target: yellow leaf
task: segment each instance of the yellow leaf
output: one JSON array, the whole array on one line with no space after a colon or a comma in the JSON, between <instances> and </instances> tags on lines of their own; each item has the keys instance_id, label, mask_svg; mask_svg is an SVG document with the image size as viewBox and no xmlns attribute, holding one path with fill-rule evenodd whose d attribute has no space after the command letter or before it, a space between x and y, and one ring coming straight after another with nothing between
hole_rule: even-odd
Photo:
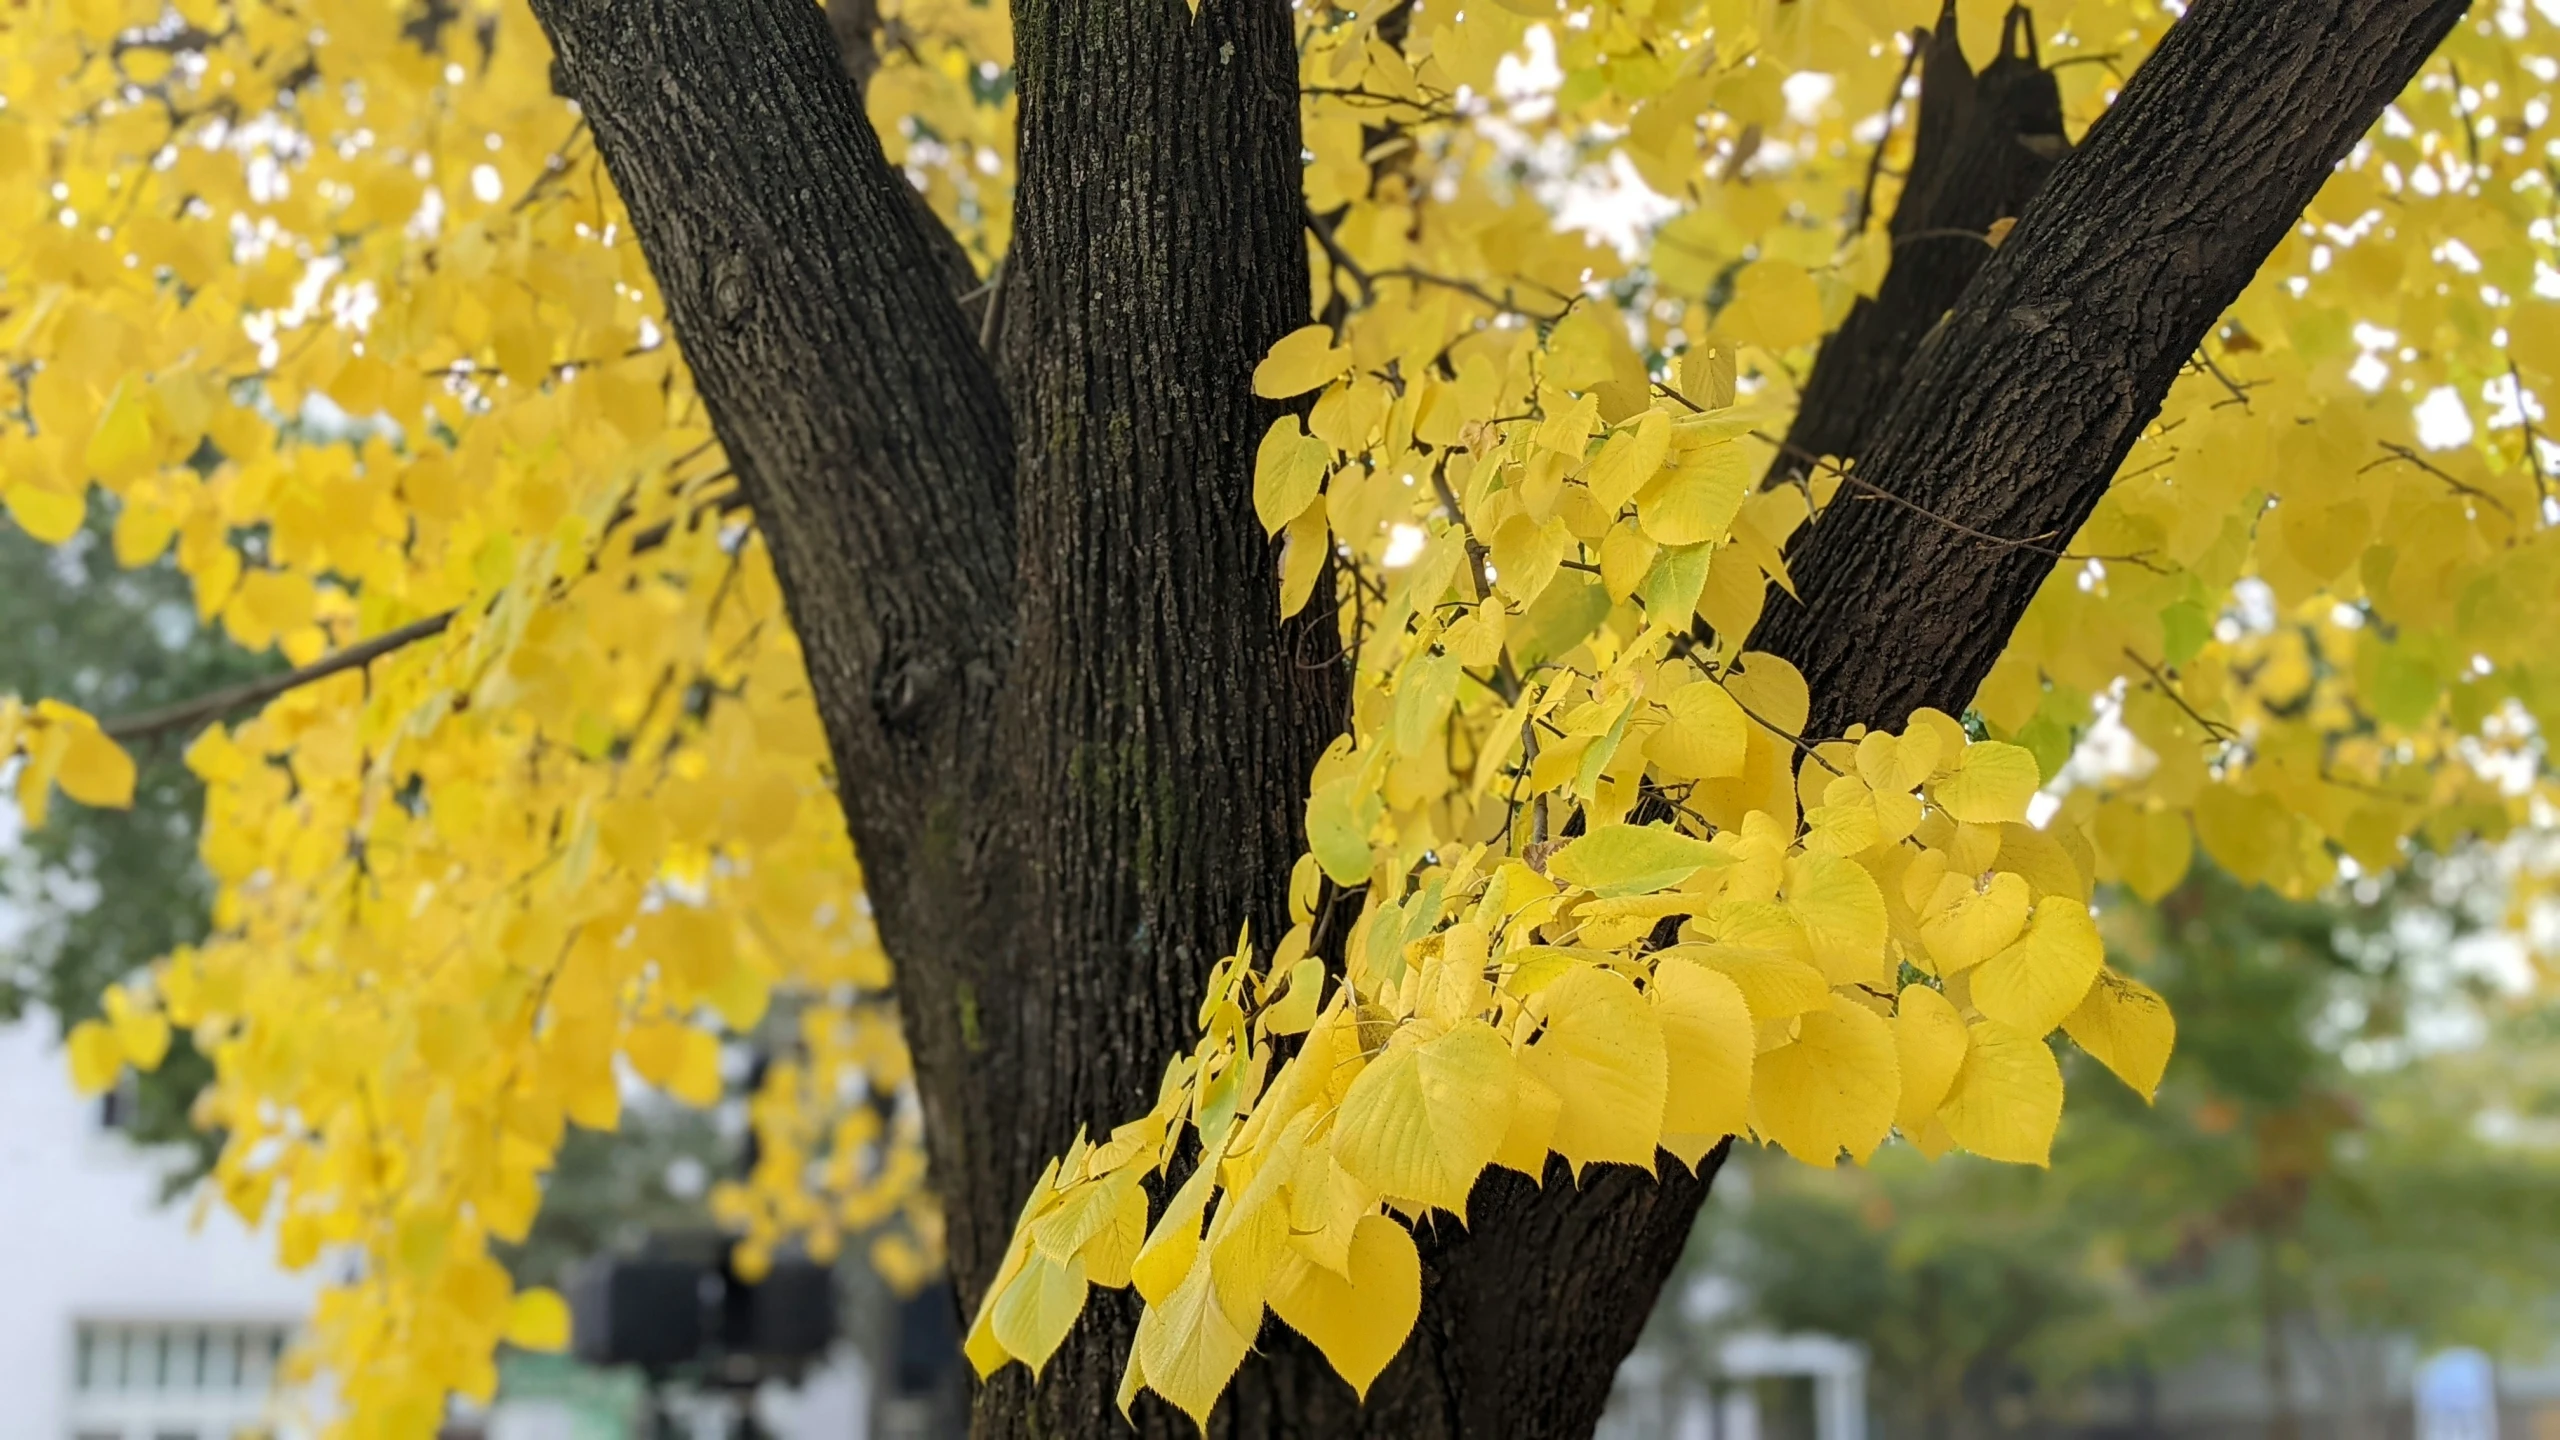
<instances>
[{"instance_id":1,"label":"yellow leaf","mask_svg":"<svg viewBox=\"0 0 2560 1440\"><path fill-rule=\"evenodd\" d=\"M93 1019L80 1022L68 1036L67 1049L74 1086L85 1094L101 1094L114 1085L123 1067L125 1053L113 1030L104 1022Z\"/></svg>"},{"instance_id":2,"label":"yellow leaf","mask_svg":"<svg viewBox=\"0 0 2560 1440\"><path fill-rule=\"evenodd\" d=\"M1253 491L1255 510L1267 534L1275 534L1287 523L1303 514L1319 495L1329 463L1329 451L1323 442L1305 434L1296 415L1285 415L1273 422L1257 449Z\"/></svg>"},{"instance_id":3,"label":"yellow leaf","mask_svg":"<svg viewBox=\"0 0 2560 1440\"><path fill-rule=\"evenodd\" d=\"M1196 1169L1165 1208L1132 1263L1132 1278L1141 1295L1152 1304L1164 1302L1194 1268L1200 1252L1200 1225L1216 1181L1216 1175L1231 1128L1216 1138Z\"/></svg>"},{"instance_id":4,"label":"yellow leaf","mask_svg":"<svg viewBox=\"0 0 2560 1440\"><path fill-rule=\"evenodd\" d=\"M1675 780L1739 776L1744 768L1750 731L1749 718L1721 683L1701 679L1679 687L1665 700L1666 720L1647 745L1645 754L1666 776Z\"/></svg>"},{"instance_id":5,"label":"yellow leaf","mask_svg":"<svg viewBox=\"0 0 2560 1440\"><path fill-rule=\"evenodd\" d=\"M1400 1036L1352 1081L1337 1118L1331 1147L1343 1169L1385 1195L1465 1215L1468 1191L1503 1139L1509 1124L1515 1065L1510 1046L1483 1021L1472 1019L1417 1045Z\"/></svg>"},{"instance_id":6,"label":"yellow leaf","mask_svg":"<svg viewBox=\"0 0 2560 1440\"><path fill-rule=\"evenodd\" d=\"M1707 842L1683 835L1668 825L1601 824L1569 843L1549 860L1548 873L1567 882L1588 888L1604 898L1662 890L1678 884L1706 865L1727 863L1728 857Z\"/></svg>"},{"instance_id":7,"label":"yellow leaf","mask_svg":"<svg viewBox=\"0 0 2560 1440\"><path fill-rule=\"evenodd\" d=\"M1518 1071L1509 1125L1491 1163L1542 1181L1555 1129L1562 1108L1562 1097L1525 1068Z\"/></svg>"},{"instance_id":8,"label":"yellow leaf","mask_svg":"<svg viewBox=\"0 0 2560 1440\"><path fill-rule=\"evenodd\" d=\"M1752 1094L1753 1128L1804 1163L1829 1168L1844 1148L1861 1163L1881 1144L1893 1125L1899 1097L1899 1071L1894 1034L1883 1018L1851 1001L1834 995L1825 1008L1803 1015L1797 1039L1757 1056Z\"/></svg>"},{"instance_id":9,"label":"yellow leaf","mask_svg":"<svg viewBox=\"0 0 2560 1440\"><path fill-rule=\"evenodd\" d=\"M1902 1087L1895 1121L1908 1136L1919 1133L1934 1119L1964 1061L1968 1043L1965 1025L1953 1004L1940 991L1917 983L1902 989L1893 1024Z\"/></svg>"},{"instance_id":10,"label":"yellow leaf","mask_svg":"<svg viewBox=\"0 0 2560 1440\"><path fill-rule=\"evenodd\" d=\"M998 1297L991 1317L994 1336L1009 1354L1025 1362L1037 1375L1065 1337L1084 1306L1087 1288L1085 1265L1079 1257L1062 1261L1034 1252Z\"/></svg>"},{"instance_id":11,"label":"yellow leaf","mask_svg":"<svg viewBox=\"0 0 2560 1440\"><path fill-rule=\"evenodd\" d=\"M1887 985L1885 946L1889 927L1883 895L1870 872L1853 860L1808 852L1787 861L1786 904L1802 925L1811 945L1813 959L1831 985Z\"/></svg>"},{"instance_id":12,"label":"yellow leaf","mask_svg":"<svg viewBox=\"0 0 2560 1440\"><path fill-rule=\"evenodd\" d=\"M1926 724L1913 723L1900 738L1885 732L1872 732L1859 741L1856 756L1856 769L1868 786L1879 792L1909 792L1930 778L1942 753L1938 732Z\"/></svg>"},{"instance_id":13,"label":"yellow leaf","mask_svg":"<svg viewBox=\"0 0 2560 1440\"><path fill-rule=\"evenodd\" d=\"M543 1352L558 1352L566 1349L571 1337L571 1316L569 1308L558 1292L547 1287L535 1287L519 1292L510 1303L505 1329L505 1342L520 1349Z\"/></svg>"},{"instance_id":14,"label":"yellow leaf","mask_svg":"<svg viewBox=\"0 0 2560 1440\"><path fill-rule=\"evenodd\" d=\"M1613 971L1588 965L1575 967L1538 993L1535 1004L1545 1015L1544 1032L1520 1054L1520 1064L1560 1097L1561 1107L1549 1146L1579 1170L1595 1162L1620 1162L1651 1170L1665 1112L1669 1068L1662 1026L1655 1013L1630 981Z\"/></svg>"},{"instance_id":15,"label":"yellow leaf","mask_svg":"<svg viewBox=\"0 0 2560 1440\"><path fill-rule=\"evenodd\" d=\"M66 542L79 531L85 519L85 490L66 493L24 480L6 486L5 502L12 519L31 537L45 544L56 545Z\"/></svg>"},{"instance_id":16,"label":"yellow leaf","mask_svg":"<svg viewBox=\"0 0 2560 1440\"><path fill-rule=\"evenodd\" d=\"M1782 260L1761 259L1747 265L1734 277L1731 302L1718 317L1719 328L1731 331L1743 341L1781 352L1819 339L1824 330L1820 290L1810 274L1801 266Z\"/></svg>"},{"instance_id":17,"label":"yellow leaf","mask_svg":"<svg viewBox=\"0 0 2560 1440\"><path fill-rule=\"evenodd\" d=\"M2149 1102L2153 1099L2175 1044L2176 1022L2164 999L2148 987L2111 969L2102 971L2075 1011L2062 1022L2071 1039Z\"/></svg>"},{"instance_id":18,"label":"yellow leaf","mask_svg":"<svg viewBox=\"0 0 2560 1440\"><path fill-rule=\"evenodd\" d=\"M1386 1215L1370 1214L1359 1218L1350 1245L1347 1277L1298 1259L1273 1290L1270 1305L1279 1318L1312 1342L1361 1397L1404 1342L1419 1314L1420 1262L1410 1233Z\"/></svg>"},{"instance_id":19,"label":"yellow leaf","mask_svg":"<svg viewBox=\"0 0 2560 1440\"><path fill-rule=\"evenodd\" d=\"M75 801L96 808L128 809L132 802L136 774L135 765L127 753L93 724L71 726L69 742L56 775L57 784Z\"/></svg>"},{"instance_id":20,"label":"yellow leaf","mask_svg":"<svg viewBox=\"0 0 2560 1440\"><path fill-rule=\"evenodd\" d=\"M1942 975L1952 975L1990 958L2015 939L2027 919L2030 892L2023 878L2008 872L1995 872L1987 885L1978 886L1970 876L1946 873L1938 880L1935 894L1921 916L1920 929L1926 951Z\"/></svg>"},{"instance_id":21,"label":"yellow leaf","mask_svg":"<svg viewBox=\"0 0 2560 1440\"><path fill-rule=\"evenodd\" d=\"M1324 571L1324 564L1330 553L1330 532L1326 506L1320 499L1310 503L1302 513L1288 523L1284 536L1279 603L1281 618L1288 619L1305 607Z\"/></svg>"},{"instance_id":22,"label":"yellow leaf","mask_svg":"<svg viewBox=\"0 0 2560 1440\"><path fill-rule=\"evenodd\" d=\"M138 1070L147 1071L156 1069L166 1054L172 1037L168 1017L155 1007L137 1002L122 985L110 985L103 998L108 1022L115 1035L124 1059Z\"/></svg>"},{"instance_id":23,"label":"yellow leaf","mask_svg":"<svg viewBox=\"0 0 2560 1440\"><path fill-rule=\"evenodd\" d=\"M1703 410L1712 411L1732 407L1737 397L1738 367L1734 346L1720 336L1711 334L1693 342L1681 358L1678 373L1678 387L1683 395Z\"/></svg>"},{"instance_id":24,"label":"yellow leaf","mask_svg":"<svg viewBox=\"0 0 2560 1440\"><path fill-rule=\"evenodd\" d=\"M2055 1059L2045 1040L1987 1019L1970 1026L1968 1052L1939 1115L1956 1144L1985 1158L2021 1164L2048 1165L2052 1137L2060 1121L2064 1085Z\"/></svg>"},{"instance_id":25,"label":"yellow leaf","mask_svg":"<svg viewBox=\"0 0 2560 1440\"><path fill-rule=\"evenodd\" d=\"M1966 745L1957 757L1953 771L1936 781L1931 792L1933 800L1956 820L1978 824L2026 821L2028 804L2043 782L2034 754L2019 746L1992 741Z\"/></svg>"},{"instance_id":26,"label":"yellow leaf","mask_svg":"<svg viewBox=\"0 0 2560 1440\"><path fill-rule=\"evenodd\" d=\"M1829 997L1829 986L1821 971L1799 959L1776 951L1736 945L1690 943L1673 946L1659 953L1662 968L1674 961L1696 964L1725 977L1736 986L1756 1024L1782 1019L1824 1007Z\"/></svg>"},{"instance_id":27,"label":"yellow leaf","mask_svg":"<svg viewBox=\"0 0 2560 1440\"><path fill-rule=\"evenodd\" d=\"M128 482L154 467L155 441L146 388L130 379L119 383L88 442L83 458L90 473L108 488L120 491Z\"/></svg>"},{"instance_id":28,"label":"yellow leaf","mask_svg":"<svg viewBox=\"0 0 2560 1440\"><path fill-rule=\"evenodd\" d=\"M1309 324L1279 339L1256 367L1252 379L1253 392L1268 399L1287 399L1319 387L1347 371L1352 363L1352 350L1334 344L1332 330L1323 324Z\"/></svg>"},{"instance_id":29,"label":"yellow leaf","mask_svg":"<svg viewBox=\"0 0 2560 1440\"><path fill-rule=\"evenodd\" d=\"M1131 1184L1121 1188L1110 1219L1089 1238L1077 1255L1085 1265L1088 1282L1106 1288L1123 1288L1132 1283L1132 1267L1147 1230L1147 1194L1137 1185Z\"/></svg>"},{"instance_id":30,"label":"yellow leaf","mask_svg":"<svg viewBox=\"0 0 2560 1440\"><path fill-rule=\"evenodd\" d=\"M1659 963L1649 994L1664 1035L1668 1078L1661 1144L1693 1169L1718 1140L1747 1128L1755 1038L1752 1018L1738 987L1724 974L1684 962Z\"/></svg>"},{"instance_id":31,"label":"yellow leaf","mask_svg":"<svg viewBox=\"0 0 2560 1440\"><path fill-rule=\"evenodd\" d=\"M1630 425L1613 432L1590 462L1583 480L1603 511L1613 517L1660 470L1668 452L1671 431L1670 416L1661 410L1647 409Z\"/></svg>"},{"instance_id":32,"label":"yellow leaf","mask_svg":"<svg viewBox=\"0 0 2560 1440\"><path fill-rule=\"evenodd\" d=\"M2068 896L2050 896L2039 902L2025 931L2018 940L1981 965L1971 978L1972 1003L1986 1016L2024 1034L2043 1036L2076 1009L2103 965L2103 945L2085 902Z\"/></svg>"},{"instance_id":33,"label":"yellow leaf","mask_svg":"<svg viewBox=\"0 0 2560 1440\"><path fill-rule=\"evenodd\" d=\"M2193 838L2185 815L2173 810L2147 810L2128 802L2112 800L2100 806L2092 826L2098 851L2114 874L2145 901L2157 902L2184 878L2192 858Z\"/></svg>"},{"instance_id":34,"label":"yellow leaf","mask_svg":"<svg viewBox=\"0 0 2560 1440\"><path fill-rule=\"evenodd\" d=\"M1737 442L1728 441L1685 452L1671 469L1655 476L1636 496L1639 524L1647 536L1668 547L1723 542L1729 535L1753 481L1751 457Z\"/></svg>"},{"instance_id":35,"label":"yellow leaf","mask_svg":"<svg viewBox=\"0 0 2560 1440\"><path fill-rule=\"evenodd\" d=\"M1141 1316L1135 1339L1135 1358L1147 1386L1192 1417L1204 1432L1211 1410L1248 1352L1253 1336L1230 1319L1217 1297L1208 1255L1199 1255L1181 1282L1159 1303L1151 1304Z\"/></svg>"}]
</instances>

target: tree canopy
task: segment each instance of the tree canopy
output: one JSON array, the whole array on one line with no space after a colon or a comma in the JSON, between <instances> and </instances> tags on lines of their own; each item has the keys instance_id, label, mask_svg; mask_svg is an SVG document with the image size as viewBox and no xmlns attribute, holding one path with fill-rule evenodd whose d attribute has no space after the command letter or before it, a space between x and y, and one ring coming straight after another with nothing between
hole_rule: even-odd
<instances>
[{"instance_id":1,"label":"tree canopy","mask_svg":"<svg viewBox=\"0 0 2560 1440\"><path fill-rule=\"evenodd\" d=\"M2063 1110L2062 1043L2149 1097L2173 1046L2160 995L2103 956L2092 887L2167 894L2202 850L2239 879L2295 895L2542 814L2560 572L2542 400L2560 381L2552 296L2554 18L2517 0L2056 0L1622 0L1380 4L725 0L30 0L0 19L0 498L29 535L65 542L98 510L127 566L174 554L202 621L293 668L163 709L97 717L53 696L0 711L23 810L130 800L129 742L181 737L204 800L212 930L121 985L69 1044L83 1084L156 1061L175 1025L211 1060L220 1192L296 1265L351 1255L312 1332L356 1434L426 1434L452 1391L486 1394L498 1341L558 1343L557 1297L514 1289L490 1249L526 1235L566 1126L614 1127L623 1068L683 1099L717 1094L720 1031L755 1027L779 989L809 1002L757 1101L759 1169L716 1201L755 1257L864 1239L892 1275L948 1260L973 1311L982 1434L1090 1432L1112 1398L1151 1434L1191 1418L1264 1434L1585 1433L1732 1135L1826 1166L1888 1141L2041 1165Z\"/></svg>"}]
</instances>

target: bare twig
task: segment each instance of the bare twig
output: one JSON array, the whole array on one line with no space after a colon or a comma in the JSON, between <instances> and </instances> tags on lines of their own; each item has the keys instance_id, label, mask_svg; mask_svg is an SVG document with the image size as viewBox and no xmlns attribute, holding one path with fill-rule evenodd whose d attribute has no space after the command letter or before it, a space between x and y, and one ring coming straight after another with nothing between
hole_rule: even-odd
<instances>
[{"instance_id":1,"label":"bare twig","mask_svg":"<svg viewBox=\"0 0 2560 1440\"><path fill-rule=\"evenodd\" d=\"M1997 548L2021 550L2050 557L2058 562L2124 563L2164 575L2170 571L2145 553L2113 555L2083 554L2055 548L2041 542L2051 538L2050 532L2026 538L2000 537L1940 515L1872 483L1829 460L1756 429L1749 434L1797 460L1838 478L1843 486L1869 498L1887 501L1955 532Z\"/></svg>"},{"instance_id":2,"label":"bare twig","mask_svg":"<svg viewBox=\"0 0 2560 1440\"><path fill-rule=\"evenodd\" d=\"M2510 357L2506 366L2524 440L2524 451L2534 478L2537 501L2546 507L2551 497L2549 480L2544 468L2540 451L2540 438L2525 404L2525 389L2514 361Z\"/></svg>"},{"instance_id":3,"label":"bare twig","mask_svg":"<svg viewBox=\"0 0 2560 1440\"><path fill-rule=\"evenodd\" d=\"M1884 130L1878 139L1868 165L1852 221L1845 232L1851 236L1862 235L1874 214L1874 197L1879 178L1883 171L1883 161L1893 135L1904 92L1915 69L1922 45L1926 42L1926 32L1915 30L1907 34L1909 46L1884 111Z\"/></svg>"},{"instance_id":4,"label":"bare twig","mask_svg":"<svg viewBox=\"0 0 2560 1440\"><path fill-rule=\"evenodd\" d=\"M2411 448L2398 442L2384 441L2378 443L2388 456L2362 467L2359 473L2365 473L2396 460L2409 464L2436 478L2458 493L2470 496L2497 509L2512 522L2516 519L2512 508L2499 498L2450 474Z\"/></svg>"},{"instance_id":5,"label":"bare twig","mask_svg":"<svg viewBox=\"0 0 2560 1440\"><path fill-rule=\"evenodd\" d=\"M110 738L128 742L191 729L306 685L362 666L413 643L443 633L458 612L448 610L383 633L297 669L224 688L165 707L107 720L101 727Z\"/></svg>"},{"instance_id":6,"label":"bare twig","mask_svg":"<svg viewBox=\"0 0 2560 1440\"><path fill-rule=\"evenodd\" d=\"M2168 675L2129 647L2123 647L2123 654L2148 676L2156 689L2205 730L2206 734L2217 743L2231 743L2238 734L2228 725L2203 715L2180 693Z\"/></svg>"}]
</instances>

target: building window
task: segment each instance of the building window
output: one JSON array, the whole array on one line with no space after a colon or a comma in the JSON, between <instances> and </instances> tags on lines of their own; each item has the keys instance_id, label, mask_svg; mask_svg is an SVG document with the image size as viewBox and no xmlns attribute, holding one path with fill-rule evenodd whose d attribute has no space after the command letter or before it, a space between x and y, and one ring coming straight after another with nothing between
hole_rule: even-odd
<instances>
[{"instance_id":1,"label":"building window","mask_svg":"<svg viewBox=\"0 0 2560 1440\"><path fill-rule=\"evenodd\" d=\"M73 1440L205 1440L259 1427L265 1420L288 1338L287 1328L273 1323L82 1321L74 1332L70 1435Z\"/></svg>"}]
</instances>

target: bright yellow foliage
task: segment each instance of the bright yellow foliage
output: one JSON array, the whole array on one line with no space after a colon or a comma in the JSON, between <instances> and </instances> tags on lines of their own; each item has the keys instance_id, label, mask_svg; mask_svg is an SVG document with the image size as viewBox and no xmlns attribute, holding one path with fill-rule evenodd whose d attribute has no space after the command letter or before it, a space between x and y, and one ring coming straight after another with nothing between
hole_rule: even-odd
<instances>
[{"instance_id":1,"label":"bright yellow foliage","mask_svg":"<svg viewBox=\"0 0 2560 1440\"><path fill-rule=\"evenodd\" d=\"M1402 16L1301 5L1314 324L1276 345L1252 383L1312 402L1265 439L1251 499L1278 547L1278 604L1306 608L1333 552L1357 669L1351 731L1310 778L1298 930L1217 969L1200 1047L1171 1064L1155 1111L1066 1156L1034 1192L968 1346L979 1367L1046 1360L1093 1285L1135 1285L1148 1302L1127 1378L1205 1417L1270 1307L1364 1387L1410 1327L1418 1284L1402 1216L1462 1207L1483 1167L1698 1160L1722 1133L1750 1134L1822 1165L1906 1137L2035 1163L2062 1105L2054 1026L2147 1096L2175 1033L2157 995L2098 964L2085 907L2100 880L2163 894L2195 853L2291 894L2531 815L2560 698L2560 541L2538 428L2560 381L2546 149L2558 37L2542 10L2486 3L2327 187L2165 405L2050 581L1962 723L1932 711L1811 738L1803 679L1747 644L1793 536L1838 484L1759 490L1819 336L1880 279L1911 109L1886 93L1934 0L1517 0L1463 8L1428 0ZM794 1238L823 1255L860 1233L893 1279L921 1277L939 1249L914 1132L880 1119L907 1066L795 641L627 226L522 3L467 0L426 33L387 0L29 0L0 25L0 501L31 535L63 541L102 503L125 564L176 555L207 623L298 664L439 615L443 630L196 739L216 929L71 1037L76 1078L95 1089L187 1027L217 1066L204 1117L229 1133L216 1183L293 1265L348 1252L361 1272L321 1301L309 1358L338 1376L349 1435L428 1434L449 1392L489 1393L496 1343L558 1344L556 1300L514 1295L489 1246L525 1233L564 1126L617 1123L617 1061L680 1098L716 1092L718 1040L788 1001L802 1042L754 1102L764 1163L715 1202L755 1258ZM1011 43L1002 7L891 0L900 39L868 93L884 143L985 267L1010 227ZM2036 17L2079 133L2170 21L2151 0L2053 0ZM131 764L76 712L9 704L0 725L31 823L55 784L84 804L123 803ZM1341 976L1303 965L1318 873L1368 890ZM1150 1229L1137 1177L1170 1164L1196 1128L1204 1161ZM2101 718L2130 742L2058 787L2074 738ZM1961 0L1967 52L1988 58L2004 6ZM1883 129L1882 194L1853 204Z\"/></svg>"}]
</instances>

